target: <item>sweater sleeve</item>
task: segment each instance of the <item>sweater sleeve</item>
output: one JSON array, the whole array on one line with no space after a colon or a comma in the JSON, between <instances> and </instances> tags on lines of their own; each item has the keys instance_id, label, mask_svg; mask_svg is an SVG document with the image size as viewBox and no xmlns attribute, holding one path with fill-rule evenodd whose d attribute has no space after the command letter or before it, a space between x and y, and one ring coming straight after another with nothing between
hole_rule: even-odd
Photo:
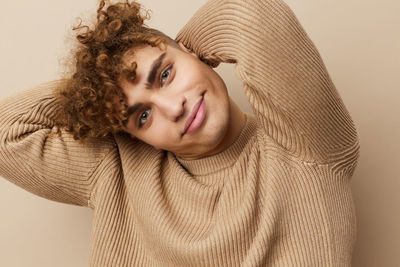
<instances>
[{"instance_id":1,"label":"sweater sleeve","mask_svg":"<svg viewBox=\"0 0 400 267\"><path fill-rule=\"evenodd\" d=\"M0 101L0 175L17 185L39 196L56 201L83 206L91 206L91 195L99 176L107 165L107 155L116 151L115 143L111 137L101 139L91 140L83 144L73 139L72 134L62 130L58 134L54 121L54 116L58 110L57 100L55 96L55 90L64 82L62 80L49 82L15 94Z\"/></svg>"},{"instance_id":2,"label":"sweater sleeve","mask_svg":"<svg viewBox=\"0 0 400 267\"><path fill-rule=\"evenodd\" d=\"M357 159L359 150L358 137L355 126L339 94L330 78L325 66L316 48L289 7L282 0L210 0L200 8L178 34L176 39L192 50L205 62L214 67L220 62L236 63L235 71L243 83L244 89L258 122L265 132L265 136L271 138L293 156L307 162L325 163L343 161L350 158Z\"/></svg>"}]
</instances>

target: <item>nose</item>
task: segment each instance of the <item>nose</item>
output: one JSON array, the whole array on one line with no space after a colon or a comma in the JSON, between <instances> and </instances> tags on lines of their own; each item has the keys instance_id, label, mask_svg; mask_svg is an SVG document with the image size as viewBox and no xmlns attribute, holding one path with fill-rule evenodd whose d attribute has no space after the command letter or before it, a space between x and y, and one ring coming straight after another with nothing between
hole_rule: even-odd
<instances>
[{"instance_id":1,"label":"nose","mask_svg":"<svg viewBox=\"0 0 400 267\"><path fill-rule=\"evenodd\" d=\"M183 115L185 111L186 97L183 95L179 95L174 96L168 95L156 95L154 101L159 108L163 116L165 116L167 119L175 122L179 120Z\"/></svg>"}]
</instances>

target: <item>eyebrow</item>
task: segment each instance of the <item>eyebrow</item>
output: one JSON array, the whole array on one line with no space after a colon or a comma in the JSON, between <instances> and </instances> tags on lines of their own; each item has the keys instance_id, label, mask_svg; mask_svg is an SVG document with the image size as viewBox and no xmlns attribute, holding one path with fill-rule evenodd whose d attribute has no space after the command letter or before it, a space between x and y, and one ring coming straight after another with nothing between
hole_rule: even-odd
<instances>
[{"instance_id":1,"label":"eyebrow","mask_svg":"<svg viewBox=\"0 0 400 267\"><path fill-rule=\"evenodd\" d=\"M152 88L157 74L159 69L161 66L166 55L166 52L165 52L159 56L152 64L150 70L147 80L146 87L148 89Z\"/></svg>"},{"instance_id":2,"label":"eyebrow","mask_svg":"<svg viewBox=\"0 0 400 267\"><path fill-rule=\"evenodd\" d=\"M155 59L151 66L149 74L147 79L146 86L145 84L147 90L153 87L155 80L157 74L159 69L161 66L166 55L166 52L162 53L157 59ZM128 119L129 119L131 115L137 112L144 104L142 103L137 103L132 106L128 107L127 111L127 115Z\"/></svg>"},{"instance_id":3,"label":"eyebrow","mask_svg":"<svg viewBox=\"0 0 400 267\"><path fill-rule=\"evenodd\" d=\"M127 118L129 119L131 115L135 113L139 109L143 106L143 103L138 103L134 105L129 107L127 110Z\"/></svg>"}]
</instances>

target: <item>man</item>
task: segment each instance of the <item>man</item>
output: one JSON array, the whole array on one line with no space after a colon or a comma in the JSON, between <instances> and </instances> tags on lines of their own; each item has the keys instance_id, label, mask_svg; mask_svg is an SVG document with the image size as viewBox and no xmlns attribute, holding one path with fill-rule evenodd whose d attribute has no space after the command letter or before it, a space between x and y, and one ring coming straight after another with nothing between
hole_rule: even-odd
<instances>
[{"instance_id":1,"label":"man","mask_svg":"<svg viewBox=\"0 0 400 267\"><path fill-rule=\"evenodd\" d=\"M36 194L57 201L91 207L94 212L90 266L350 266L356 236L354 210L349 181L354 171L359 153L358 137L354 125L333 84L315 47L287 5L279 0L211 0L202 7L179 33L175 42L154 29L145 28L138 3L122 3L105 7L105 1L100 1L97 26L77 35L81 47L76 54L77 64L74 77L46 84L4 100L0 104L1 139L0 175ZM244 114L228 96L224 82L212 69L221 62L234 63L255 115Z\"/></svg>"}]
</instances>

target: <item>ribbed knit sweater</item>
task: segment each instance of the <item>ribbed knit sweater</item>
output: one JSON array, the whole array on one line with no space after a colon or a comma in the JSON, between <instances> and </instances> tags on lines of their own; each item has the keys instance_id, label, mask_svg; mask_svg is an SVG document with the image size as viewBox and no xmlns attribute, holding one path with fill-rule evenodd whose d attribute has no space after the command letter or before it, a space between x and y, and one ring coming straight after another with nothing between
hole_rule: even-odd
<instances>
[{"instance_id":1,"label":"ribbed knit sweater","mask_svg":"<svg viewBox=\"0 0 400 267\"><path fill-rule=\"evenodd\" d=\"M91 237L90 266L202 266L300 266L350 266L356 235L356 218L350 183L359 155L359 140L354 124L329 75L317 50L288 6L280 0L211 0L200 9L176 37L209 64L214 66L221 62L235 63L235 69L255 114L246 114L246 123L233 145L218 154L195 160L184 160L167 151L159 150L121 133L91 140L82 145L65 130L59 135L54 124L54 116L60 107L54 93L64 81L53 81L16 94L0 101L0 175L33 193L52 200L89 207L94 210L93 227Z\"/></svg>"}]
</instances>

